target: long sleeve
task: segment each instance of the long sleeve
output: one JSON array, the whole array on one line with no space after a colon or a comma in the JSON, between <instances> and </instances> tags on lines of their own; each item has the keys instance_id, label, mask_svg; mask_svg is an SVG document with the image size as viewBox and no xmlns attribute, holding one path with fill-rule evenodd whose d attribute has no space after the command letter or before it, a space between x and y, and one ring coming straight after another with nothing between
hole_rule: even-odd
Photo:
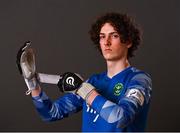
<instances>
[{"instance_id":1,"label":"long sleeve","mask_svg":"<svg viewBox=\"0 0 180 133\"><path fill-rule=\"evenodd\" d=\"M61 119L68 116L73 113L77 112L82 109L82 105L83 101L80 97L71 93L66 94L62 97L53 102L49 99L49 97L44 93L46 92L41 92L39 96L33 97L32 97L35 107L42 118L43 120L48 121L53 121Z\"/></svg>"},{"instance_id":2,"label":"long sleeve","mask_svg":"<svg viewBox=\"0 0 180 133\"><path fill-rule=\"evenodd\" d=\"M149 103L151 98L152 88L151 80L149 76L150 75L148 75L144 73L139 73L132 77L132 78L128 84L127 89L124 95L119 101L118 103L113 103L112 101L108 100L104 97L100 95L95 98L91 106L99 113L99 115L109 123L113 123L117 122L117 127L123 128L125 127L134 120L138 113L140 113Z\"/></svg>"}]
</instances>

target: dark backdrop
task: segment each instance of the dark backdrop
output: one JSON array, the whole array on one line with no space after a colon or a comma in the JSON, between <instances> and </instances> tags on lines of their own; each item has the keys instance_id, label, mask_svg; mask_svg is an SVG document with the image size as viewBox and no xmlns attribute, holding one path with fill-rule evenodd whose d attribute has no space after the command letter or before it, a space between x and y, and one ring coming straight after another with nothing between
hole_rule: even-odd
<instances>
[{"instance_id":1,"label":"dark backdrop","mask_svg":"<svg viewBox=\"0 0 180 133\"><path fill-rule=\"evenodd\" d=\"M16 54L19 48L26 40L30 40L36 52L37 71L52 74L60 74L67 71L77 72L87 78L92 74L104 71L106 67L102 57L93 46L89 38L88 33L90 25L96 16L107 11L113 11L126 12L133 16L141 26L144 34L143 39L143 43L138 51L136 56L131 61L132 65L144 70L151 74L153 81L153 94L151 106L148 119L147 131L180 131L180 126L179 122L180 116L180 102L179 104L180 92L179 84L180 64L179 54L180 46L180 0L158 0L144 1L122 0L90 0L88 1L82 0L0 0L0 58L1 62L0 67L0 72L1 76L0 81L0 131L81 131L81 112L70 117L57 122L47 123L42 121L34 108L30 96L25 96L26 86L22 78L19 74L15 62L16 58ZM53 100L62 95L55 85L48 85L43 84L42 87Z\"/></svg>"}]
</instances>

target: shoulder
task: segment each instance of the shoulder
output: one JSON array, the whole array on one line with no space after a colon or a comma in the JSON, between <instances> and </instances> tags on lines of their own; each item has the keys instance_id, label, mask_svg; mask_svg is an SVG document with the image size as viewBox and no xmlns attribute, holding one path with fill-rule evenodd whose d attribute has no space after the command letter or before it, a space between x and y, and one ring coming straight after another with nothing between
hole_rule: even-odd
<instances>
[{"instance_id":1,"label":"shoulder","mask_svg":"<svg viewBox=\"0 0 180 133\"><path fill-rule=\"evenodd\" d=\"M131 67L131 76L133 79L136 78L146 78L151 79L151 78L150 74L142 70L138 69L134 67Z\"/></svg>"},{"instance_id":2,"label":"shoulder","mask_svg":"<svg viewBox=\"0 0 180 133\"><path fill-rule=\"evenodd\" d=\"M142 70L138 69L134 67L132 67L131 70L132 72L131 73L129 87L131 86L131 87L135 85L139 85L138 86L140 85L144 87L148 87L146 86L152 87L152 80L150 74Z\"/></svg>"}]
</instances>

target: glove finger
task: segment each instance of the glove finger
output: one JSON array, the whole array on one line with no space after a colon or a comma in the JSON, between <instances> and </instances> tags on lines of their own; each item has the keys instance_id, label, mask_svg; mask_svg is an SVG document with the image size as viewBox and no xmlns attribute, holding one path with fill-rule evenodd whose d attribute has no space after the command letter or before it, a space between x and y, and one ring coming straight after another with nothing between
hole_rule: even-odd
<instances>
[{"instance_id":1,"label":"glove finger","mask_svg":"<svg viewBox=\"0 0 180 133\"><path fill-rule=\"evenodd\" d=\"M30 45L30 41L26 41L28 42L25 42L23 46L21 46L21 47L18 51L16 58L16 64L19 70L20 74L22 74L22 71L20 63L21 57L26 48L28 48Z\"/></svg>"},{"instance_id":2,"label":"glove finger","mask_svg":"<svg viewBox=\"0 0 180 133\"><path fill-rule=\"evenodd\" d=\"M34 52L32 48L26 48L24 52L22 54L20 61L20 63L23 75L25 78L30 79L35 75L35 70L36 72L35 67L35 56Z\"/></svg>"}]
</instances>

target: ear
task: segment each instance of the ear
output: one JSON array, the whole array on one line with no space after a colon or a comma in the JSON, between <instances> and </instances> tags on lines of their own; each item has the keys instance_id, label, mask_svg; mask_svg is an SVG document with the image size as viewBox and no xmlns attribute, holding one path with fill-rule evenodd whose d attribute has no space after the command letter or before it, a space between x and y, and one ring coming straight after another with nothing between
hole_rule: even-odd
<instances>
[{"instance_id":1,"label":"ear","mask_svg":"<svg viewBox=\"0 0 180 133\"><path fill-rule=\"evenodd\" d=\"M127 48L130 48L132 45L131 41L127 41L126 44Z\"/></svg>"},{"instance_id":2,"label":"ear","mask_svg":"<svg viewBox=\"0 0 180 133\"><path fill-rule=\"evenodd\" d=\"M133 45L130 43L128 45L127 43L127 48L129 48Z\"/></svg>"}]
</instances>

